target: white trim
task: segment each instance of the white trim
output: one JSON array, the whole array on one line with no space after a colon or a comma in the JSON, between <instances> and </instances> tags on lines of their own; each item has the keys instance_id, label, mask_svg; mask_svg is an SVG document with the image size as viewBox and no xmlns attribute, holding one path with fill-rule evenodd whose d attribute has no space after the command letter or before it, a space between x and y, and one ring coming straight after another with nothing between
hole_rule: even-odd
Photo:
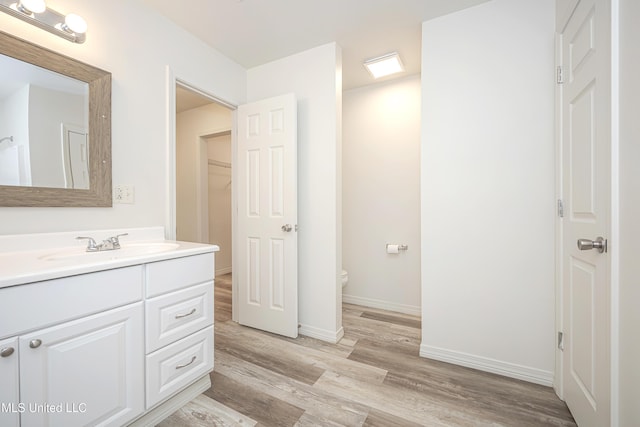
<instances>
[{"instance_id":1,"label":"white trim","mask_svg":"<svg viewBox=\"0 0 640 427\"><path fill-rule=\"evenodd\" d=\"M610 355L610 422L612 427L618 427L620 422L619 405L620 401L619 392L620 381L619 377L620 339L619 335L620 323L620 303L619 299L620 287L620 194L619 139L620 129L619 106L620 99L619 88L620 69L619 64L619 35L620 31L619 6L619 0L611 0L611 148L611 201L610 234L610 278L611 282L610 293L611 344Z\"/></svg>"},{"instance_id":2,"label":"white trim","mask_svg":"<svg viewBox=\"0 0 640 427\"><path fill-rule=\"evenodd\" d=\"M237 167L231 167L231 178L232 182L231 191L231 205L232 213L231 217L232 229L232 265L239 265L239 256L238 247L240 243L237 238L238 234L237 221L238 221L237 196L238 189L237 186L238 181L237 171ZM231 134L231 165L238 165L237 140L237 109L233 109L231 120L232 125ZM237 275L232 275L232 321L237 322L239 317L238 302L239 285Z\"/></svg>"},{"instance_id":3,"label":"white trim","mask_svg":"<svg viewBox=\"0 0 640 427\"><path fill-rule=\"evenodd\" d=\"M186 81L176 77L170 66L166 66L166 83L167 87L166 112L167 133L166 138L167 156L167 200L165 208L165 238L172 240L176 240L176 112L175 100L177 84L196 92L232 110L231 140L232 148L232 164L236 164L237 160L236 147L236 113L238 105L228 102L209 93ZM237 235L236 224L237 220L236 187L237 183L236 168L232 168L232 237ZM232 277L232 320L237 322L237 290L238 286L236 276ZM232 247L232 266L237 260L236 245L234 240Z\"/></svg>"},{"instance_id":4,"label":"white trim","mask_svg":"<svg viewBox=\"0 0 640 427\"><path fill-rule=\"evenodd\" d=\"M216 103L235 111L236 105L219 98L175 75L171 67L166 65L166 83L167 87L166 112L167 133L166 137L167 165L167 202L165 208L166 239L176 240L176 111L176 84L180 86L203 96ZM201 238L203 234L202 225L202 212L201 205L198 205L197 214L199 219L198 224L198 233ZM198 139L198 144L202 145L201 143L202 137L228 130L229 129L216 129L202 135ZM203 175L200 155L196 167L200 179ZM197 185L198 194L201 195L202 186L198 180ZM203 203L199 196L197 203ZM234 187L231 188L233 194ZM232 123L232 132L234 124ZM208 241L208 238L202 241Z\"/></svg>"},{"instance_id":5,"label":"white trim","mask_svg":"<svg viewBox=\"0 0 640 427\"><path fill-rule=\"evenodd\" d=\"M553 372L538 369L475 355L421 344L420 349L420 356L426 358L437 360L471 368L521 380L546 386L553 386L554 376Z\"/></svg>"},{"instance_id":6,"label":"white trim","mask_svg":"<svg viewBox=\"0 0 640 427\"><path fill-rule=\"evenodd\" d=\"M186 388L152 409L127 426L130 427L138 427L156 425L168 417L173 413L194 399L205 391L212 387L209 374L208 373Z\"/></svg>"},{"instance_id":7,"label":"white trim","mask_svg":"<svg viewBox=\"0 0 640 427\"><path fill-rule=\"evenodd\" d=\"M312 338L318 339L327 342L334 344L338 343L344 335L344 330L342 326L335 332L328 330L326 330L307 325L299 325L299 334Z\"/></svg>"},{"instance_id":8,"label":"white trim","mask_svg":"<svg viewBox=\"0 0 640 427\"><path fill-rule=\"evenodd\" d=\"M167 85L166 98L166 165L167 172L166 179L166 185L167 191L165 209L165 237L170 240L176 240L176 141L176 108L175 104L176 100L176 78L170 66L166 66L166 87Z\"/></svg>"},{"instance_id":9,"label":"white trim","mask_svg":"<svg viewBox=\"0 0 640 427\"><path fill-rule=\"evenodd\" d=\"M395 303L386 301L362 297L343 294L342 299L343 303L354 304L374 308L387 310L407 314L421 316L422 314L421 307Z\"/></svg>"},{"instance_id":10,"label":"white trim","mask_svg":"<svg viewBox=\"0 0 640 427\"><path fill-rule=\"evenodd\" d=\"M208 184L209 170L208 166L212 160L208 160L208 146L207 139L231 133L231 129L221 128L209 129L198 134L194 143L196 147L196 212L196 227L198 238L200 243L209 243L209 189ZM191 90L191 88L178 82L184 88ZM209 96L212 103L218 103L218 101L214 100ZM227 104L221 105L227 108Z\"/></svg>"},{"instance_id":11,"label":"white trim","mask_svg":"<svg viewBox=\"0 0 640 427\"><path fill-rule=\"evenodd\" d=\"M555 222L555 306L555 333L564 331L563 316L563 220L556 211ZM555 182L556 200L564 200L563 191L563 181L562 166L563 162L562 141L562 110L563 84L556 84L555 93ZM556 344L555 349L555 380L553 386L556 393L561 399L564 399L563 374L563 354ZM555 44L556 66L563 66L562 43L563 35L557 32L555 35Z\"/></svg>"}]
</instances>

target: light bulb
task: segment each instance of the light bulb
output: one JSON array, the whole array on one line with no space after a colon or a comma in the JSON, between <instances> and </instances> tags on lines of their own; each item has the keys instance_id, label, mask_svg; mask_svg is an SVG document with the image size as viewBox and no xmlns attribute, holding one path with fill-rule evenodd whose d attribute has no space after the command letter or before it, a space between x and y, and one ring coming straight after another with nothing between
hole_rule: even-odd
<instances>
[{"instance_id":1,"label":"light bulb","mask_svg":"<svg viewBox=\"0 0 640 427\"><path fill-rule=\"evenodd\" d=\"M28 14L43 13L46 9L46 4L44 0L20 0L17 5L17 9L24 13Z\"/></svg>"},{"instance_id":2,"label":"light bulb","mask_svg":"<svg viewBox=\"0 0 640 427\"><path fill-rule=\"evenodd\" d=\"M76 14L68 14L65 18L65 22L63 28L68 31L78 34L84 34L87 30L87 24L85 20L80 16Z\"/></svg>"}]
</instances>

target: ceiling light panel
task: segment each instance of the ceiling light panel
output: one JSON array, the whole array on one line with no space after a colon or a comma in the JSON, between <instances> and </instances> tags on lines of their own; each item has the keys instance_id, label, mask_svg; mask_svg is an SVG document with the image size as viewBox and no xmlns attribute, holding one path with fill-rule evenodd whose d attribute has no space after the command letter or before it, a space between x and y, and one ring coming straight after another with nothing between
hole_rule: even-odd
<instances>
[{"instance_id":1,"label":"ceiling light panel","mask_svg":"<svg viewBox=\"0 0 640 427\"><path fill-rule=\"evenodd\" d=\"M403 65L398 54L395 52L364 61L364 65L373 77L376 79L386 76L404 71Z\"/></svg>"}]
</instances>

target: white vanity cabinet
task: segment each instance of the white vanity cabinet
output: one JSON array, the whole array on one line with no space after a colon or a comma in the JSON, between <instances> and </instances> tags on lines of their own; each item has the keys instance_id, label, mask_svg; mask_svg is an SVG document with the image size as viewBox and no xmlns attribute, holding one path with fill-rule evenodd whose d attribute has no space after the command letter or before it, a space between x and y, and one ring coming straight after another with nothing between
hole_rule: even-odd
<instances>
[{"instance_id":1,"label":"white vanity cabinet","mask_svg":"<svg viewBox=\"0 0 640 427\"><path fill-rule=\"evenodd\" d=\"M146 405L150 408L213 369L214 335L213 329L214 315L213 311L214 291L213 275L214 271L214 257L210 254L205 254L148 264L146 273L146 352Z\"/></svg>"},{"instance_id":2,"label":"white vanity cabinet","mask_svg":"<svg viewBox=\"0 0 640 427\"><path fill-rule=\"evenodd\" d=\"M144 311L142 299L143 275L142 266L134 266L26 284L0 289L0 336L16 335L3 341L2 348L13 348L14 352L8 357L1 357L4 384L4 369L10 370L10 383L15 380L15 387L1 387L3 394L12 389L18 395L8 396L5 401L18 403L1 409L1 426L66 426L106 425L121 426L144 412Z\"/></svg>"},{"instance_id":3,"label":"white vanity cabinet","mask_svg":"<svg viewBox=\"0 0 640 427\"><path fill-rule=\"evenodd\" d=\"M153 252L141 243L131 244L129 259L125 247L123 251L89 258L100 262L82 264L85 254L72 252L73 259L60 257L49 263L39 254L19 253L15 257L32 257L12 262L11 254L0 254L0 314L0 427L49 427L154 425L209 387L209 373L213 368L213 287L215 246L183 242L157 243L149 248L164 248L168 252ZM60 251L47 249L45 256L57 255ZM9 237L9 243L23 240ZM160 235L161 229L152 232Z\"/></svg>"},{"instance_id":4,"label":"white vanity cabinet","mask_svg":"<svg viewBox=\"0 0 640 427\"><path fill-rule=\"evenodd\" d=\"M19 385L18 338L9 338L11 339L0 340L0 377L2 380L0 382L0 426L17 426L19 423Z\"/></svg>"}]
</instances>

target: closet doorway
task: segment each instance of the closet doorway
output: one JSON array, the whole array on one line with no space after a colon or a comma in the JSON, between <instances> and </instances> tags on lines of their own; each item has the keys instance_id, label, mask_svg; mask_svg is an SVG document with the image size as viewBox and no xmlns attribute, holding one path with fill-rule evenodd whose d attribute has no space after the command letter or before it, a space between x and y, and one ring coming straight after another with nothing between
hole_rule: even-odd
<instances>
[{"instance_id":1,"label":"closet doorway","mask_svg":"<svg viewBox=\"0 0 640 427\"><path fill-rule=\"evenodd\" d=\"M232 231L232 138L233 108L209 95L180 82L176 82L175 94L176 104L176 151L175 156L176 196L175 219L177 240L214 244L220 246L220 251L216 253L216 299L221 286L226 294L228 286L229 317L231 317Z\"/></svg>"}]
</instances>

